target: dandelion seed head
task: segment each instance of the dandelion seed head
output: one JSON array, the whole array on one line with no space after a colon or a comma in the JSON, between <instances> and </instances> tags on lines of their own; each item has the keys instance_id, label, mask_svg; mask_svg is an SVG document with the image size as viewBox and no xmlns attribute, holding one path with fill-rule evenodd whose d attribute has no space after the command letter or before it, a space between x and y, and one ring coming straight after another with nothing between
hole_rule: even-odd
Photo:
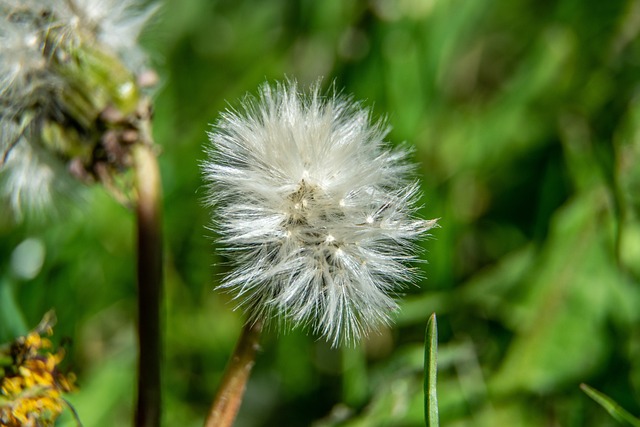
<instances>
[{"instance_id":1,"label":"dandelion seed head","mask_svg":"<svg viewBox=\"0 0 640 427\"><path fill-rule=\"evenodd\" d=\"M61 25L66 26L68 34L73 37L82 32L90 32L98 41L111 49L123 59L131 69L139 70L146 60L146 56L143 50L138 46L138 39L144 27L157 10L159 6L141 7L137 0L57 0Z\"/></svg>"},{"instance_id":2,"label":"dandelion seed head","mask_svg":"<svg viewBox=\"0 0 640 427\"><path fill-rule=\"evenodd\" d=\"M102 134L105 128L119 131L132 126L131 119L140 104L140 88L135 77L142 71L146 59L138 45L138 36L156 7L141 8L135 0L0 0L0 193L8 200L18 218L26 211L38 213L52 207L51 201L75 196L68 191L78 192L80 186L72 184L73 171L86 182L102 181L105 170L114 171L127 165L114 165L107 147L94 148L108 139ZM116 109L119 115L116 123L104 121L103 114L109 108Z\"/></svg>"},{"instance_id":3,"label":"dandelion seed head","mask_svg":"<svg viewBox=\"0 0 640 427\"><path fill-rule=\"evenodd\" d=\"M407 160L408 150L390 146L384 139L388 131L383 122L372 122L370 111L346 97L321 95L318 84L306 93L299 92L295 81L262 87L258 98L247 97L240 109L225 111L209 134L208 158L203 164L204 176L209 186L207 203L215 208L214 226L236 266L219 287L230 290L252 321L276 318L297 325L309 327L335 345L355 342L380 325L390 322L390 313L398 306L393 297L399 286L413 280L415 272L410 263L416 260L416 242L436 223L416 218L419 184L410 179L412 166Z\"/></svg>"},{"instance_id":4,"label":"dandelion seed head","mask_svg":"<svg viewBox=\"0 0 640 427\"><path fill-rule=\"evenodd\" d=\"M11 112L16 112L38 101L42 93L41 88L46 85L54 85L55 79L46 72L46 61L43 57L35 30L26 25L10 22L4 22L0 27L0 75L0 104L4 110L3 115L7 114L7 109Z\"/></svg>"},{"instance_id":5,"label":"dandelion seed head","mask_svg":"<svg viewBox=\"0 0 640 427\"><path fill-rule=\"evenodd\" d=\"M25 207L37 207L53 205L53 196L60 193L63 197L72 193L73 181L57 158L36 144L29 144L28 129L25 133L9 120L0 120L0 140L14 141L14 146L11 150L11 155L7 155L3 167L3 172L0 176L0 199L6 199L19 220L25 215ZM39 214L39 210L34 210L27 213Z\"/></svg>"}]
</instances>

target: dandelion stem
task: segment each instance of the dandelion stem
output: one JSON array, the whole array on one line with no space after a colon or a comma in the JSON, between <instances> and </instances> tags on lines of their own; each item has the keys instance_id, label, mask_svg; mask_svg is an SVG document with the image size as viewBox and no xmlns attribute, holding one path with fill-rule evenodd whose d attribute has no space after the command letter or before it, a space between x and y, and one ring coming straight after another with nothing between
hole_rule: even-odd
<instances>
[{"instance_id":1,"label":"dandelion stem","mask_svg":"<svg viewBox=\"0 0 640 427\"><path fill-rule=\"evenodd\" d=\"M228 427L232 426L242 401L247 382L254 364L256 353L259 347L259 340L262 327L261 323L248 322L243 328L242 332L233 354L229 362L217 394L210 409L209 414L205 423L205 427Z\"/></svg>"},{"instance_id":2,"label":"dandelion stem","mask_svg":"<svg viewBox=\"0 0 640 427\"><path fill-rule=\"evenodd\" d=\"M136 144L134 155L136 173L137 199L138 279L138 331L139 349L138 372L138 398L135 419L135 427L158 427L160 423L161 394L160 379L161 344L160 335L160 308L162 285L162 237L161 214L161 184L157 159L150 144L144 143Z\"/></svg>"}]
</instances>

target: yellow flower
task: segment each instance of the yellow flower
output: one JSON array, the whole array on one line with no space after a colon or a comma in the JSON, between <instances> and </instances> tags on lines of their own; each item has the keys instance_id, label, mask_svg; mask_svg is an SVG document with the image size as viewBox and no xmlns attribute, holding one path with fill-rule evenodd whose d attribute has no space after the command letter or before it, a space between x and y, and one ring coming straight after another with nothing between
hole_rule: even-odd
<instances>
[{"instance_id":1,"label":"yellow flower","mask_svg":"<svg viewBox=\"0 0 640 427\"><path fill-rule=\"evenodd\" d=\"M0 369L0 425L10 427L26 426L41 427L53 426L56 420L67 404L62 397L62 393L74 390L75 375L71 374L66 375L58 370L58 366L64 357L64 353L61 349L54 353L50 351L53 346L50 340L40 335L44 333L51 336L52 332L53 315L47 315L38 327L26 336L17 338L14 342L9 345L0 347L0 356L10 356L11 364Z\"/></svg>"}]
</instances>

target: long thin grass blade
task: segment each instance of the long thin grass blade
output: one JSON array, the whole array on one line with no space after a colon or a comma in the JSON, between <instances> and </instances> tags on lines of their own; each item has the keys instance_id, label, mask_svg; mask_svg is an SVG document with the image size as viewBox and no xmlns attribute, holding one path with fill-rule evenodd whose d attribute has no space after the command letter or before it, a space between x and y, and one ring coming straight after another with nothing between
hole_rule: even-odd
<instances>
[{"instance_id":1,"label":"long thin grass blade","mask_svg":"<svg viewBox=\"0 0 640 427\"><path fill-rule=\"evenodd\" d=\"M626 425L634 427L640 427L640 420L629 413L616 402L614 400L600 392L585 384L581 384L580 387L585 393L601 406L616 420Z\"/></svg>"},{"instance_id":2,"label":"long thin grass blade","mask_svg":"<svg viewBox=\"0 0 640 427\"><path fill-rule=\"evenodd\" d=\"M425 407L425 421L427 427L438 427L439 423L436 385L437 371L437 326L436 315L434 312L430 317L427 326L425 336L425 361L424 365L425 371L424 385Z\"/></svg>"}]
</instances>

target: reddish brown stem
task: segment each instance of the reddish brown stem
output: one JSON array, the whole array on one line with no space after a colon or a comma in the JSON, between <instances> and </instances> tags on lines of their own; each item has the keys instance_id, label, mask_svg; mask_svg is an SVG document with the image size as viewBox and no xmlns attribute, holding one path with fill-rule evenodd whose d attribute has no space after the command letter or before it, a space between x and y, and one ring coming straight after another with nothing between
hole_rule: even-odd
<instances>
[{"instance_id":1,"label":"reddish brown stem","mask_svg":"<svg viewBox=\"0 0 640 427\"><path fill-rule=\"evenodd\" d=\"M137 236L138 270L137 274L138 286L138 334L139 348L138 371L138 396L135 420L135 427L156 427L160 426L161 398L160 363L161 359L160 316L160 306L162 290L162 245L161 190L160 175L156 156L149 144L139 144L134 148L137 194Z\"/></svg>"},{"instance_id":2,"label":"reddish brown stem","mask_svg":"<svg viewBox=\"0 0 640 427\"><path fill-rule=\"evenodd\" d=\"M240 337L233 354L228 364L223 378L217 394L213 402L205 423L205 427L232 427L242 401L248 379L255 361L256 353L259 347L259 341L261 330L261 324L257 323L252 323L244 326Z\"/></svg>"}]
</instances>

